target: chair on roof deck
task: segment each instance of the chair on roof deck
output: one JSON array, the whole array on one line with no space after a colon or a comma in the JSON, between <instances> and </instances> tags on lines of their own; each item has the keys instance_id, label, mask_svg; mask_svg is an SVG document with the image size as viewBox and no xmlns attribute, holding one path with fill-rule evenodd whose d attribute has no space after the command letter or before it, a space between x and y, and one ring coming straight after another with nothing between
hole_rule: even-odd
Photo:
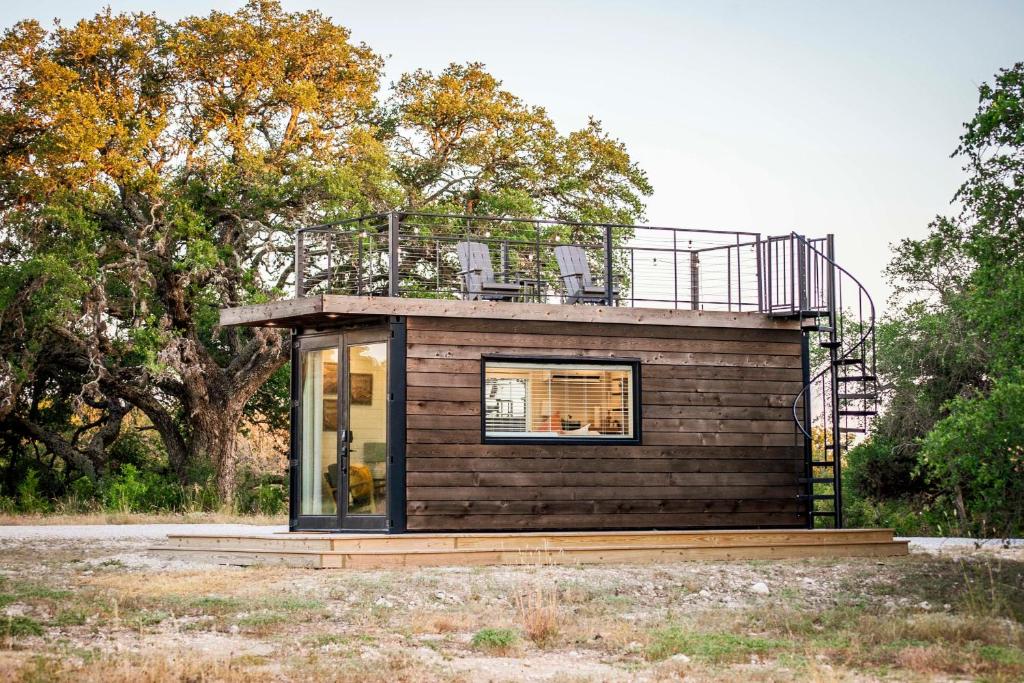
<instances>
[{"instance_id":1,"label":"chair on roof deck","mask_svg":"<svg viewBox=\"0 0 1024 683\"><path fill-rule=\"evenodd\" d=\"M568 303L592 303L614 305L614 302L606 302L607 294L604 286L594 285L584 249L578 246L569 245L557 246L554 250L566 291L566 298ZM616 285L613 289L613 300L619 297L619 289Z\"/></svg>"},{"instance_id":2,"label":"chair on roof deck","mask_svg":"<svg viewBox=\"0 0 1024 683\"><path fill-rule=\"evenodd\" d=\"M465 297L470 300L503 300L510 301L522 293L522 285L515 283L506 283L497 281L492 267L489 250L485 243L466 241L457 243L457 251L462 269L459 274L463 278Z\"/></svg>"}]
</instances>

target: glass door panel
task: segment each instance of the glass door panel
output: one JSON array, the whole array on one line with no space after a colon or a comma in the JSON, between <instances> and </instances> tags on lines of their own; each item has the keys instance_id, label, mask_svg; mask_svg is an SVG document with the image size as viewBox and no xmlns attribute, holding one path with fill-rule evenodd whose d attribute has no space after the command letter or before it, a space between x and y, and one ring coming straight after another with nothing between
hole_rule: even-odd
<instances>
[{"instance_id":1,"label":"glass door panel","mask_svg":"<svg viewBox=\"0 0 1024 683\"><path fill-rule=\"evenodd\" d=\"M299 468L300 478L300 516L333 516L337 514L338 470L337 456L338 452L338 347L302 351L300 359L301 369L301 447Z\"/></svg>"},{"instance_id":2,"label":"glass door panel","mask_svg":"<svg viewBox=\"0 0 1024 683\"><path fill-rule=\"evenodd\" d=\"M369 341L365 343L346 343L346 384L348 388L347 415L348 442L347 446L348 480L348 498L345 517L385 516L387 512L387 435L388 417L387 394L388 346L387 341Z\"/></svg>"}]
</instances>

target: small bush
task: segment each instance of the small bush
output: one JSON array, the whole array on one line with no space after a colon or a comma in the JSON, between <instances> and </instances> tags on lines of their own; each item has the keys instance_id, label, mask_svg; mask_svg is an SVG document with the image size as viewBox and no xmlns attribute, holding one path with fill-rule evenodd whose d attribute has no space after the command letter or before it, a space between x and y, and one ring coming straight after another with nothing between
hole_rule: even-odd
<instances>
[{"instance_id":1,"label":"small bush","mask_svg":"<svg viewBox=\"0 0 1024 683\"><path fill-rule=\"evenodd\" d=\"M518 635L515 631L505 628L485 628L476 632L472 637L471 644L474 648L494 654L506 654L518 643Z\"/></svg>"},{"instance_id":2,"label":"small bush","mask_svg":"<svg viewBox=\"0 0 1024 683\"><path fill-rule=\"evenodd\" d=\"M9 616L5 617L0 617L0 629L6 639L30 636L37 636L42 635L44 630L41 624L37 621L31 618L23 616Z\"/></svg>"},{"instance_id":3,"label":"small bush","mask_svg":"<svg viewBox=\"0 0 1024 683\"><path fill-rule=\"evenodd\" d=\"M912 449L899 447L894 443L882 436L873 436L850 450L844 460L844 482L848 490L866 498L877 499L888 499L908 496L924 490L923 478L916 474L917 462L916 454Z\"/></svg>"},{"instance_id":4,"label":"small bush","mask_svg":"<svg viewBox=\"0 0 1024 683\"><path fill-rule=\"evenodd\" d=\"M559 634L560 628L560 619L557 590L548 591L538 588L536 591L517 596L516 601L517 612L524 632L528 638L540 647L546 647L552 644Z\"/></svg>"},{"instance_id":5,"label":"small bush","mask_svg":"<svg viewBox=\"0 0 1024 683\"><path fill-rule=\"evenodd\" d=\"M916 497L881 500L860 496L851 490L843 499L844 525L853 528L866 528L871 527L892 528L898 536L928 536L961 535L965 533L956 516L952 506L944 496L930 496L920 495Z\"/></svg>"},{"instance_id":6,"label":"small bush","mask_svg":"<svg viewBox=\"0 0 1024 683\"><path fill-rule=\"evenodd\" d=\"M142 511L147 493L147 487L138 468L130 463L122 464L119 474L110 478L106 485L104 493L104 501L108 509L124 513Z\"/></svg>"},{"instance_id":7,"label":"small bush","mask_svg":"<svg viewBox=\"0 0 1024 683\"><path fill-rule=\"evenodd\" d=\"M20 512L32 514L43 513L49 510L49 503L41 492L39 473L33 469L28 469L22 480L18 485L17 490L17 494L18 508Z\"/></svg>"},{"instance_id":8,"label":"small bush","mask_svg":"<svg viewBox=\"0 0 1024 683\"><path fill-rule=\"evenodd\" d=\"M278 515L286 511L287 493L283 475L257 475L247 469L240 474L236 495L235 504L236 512L240 514L258 514L270 516Z\"/></svg>"}]
</instances>

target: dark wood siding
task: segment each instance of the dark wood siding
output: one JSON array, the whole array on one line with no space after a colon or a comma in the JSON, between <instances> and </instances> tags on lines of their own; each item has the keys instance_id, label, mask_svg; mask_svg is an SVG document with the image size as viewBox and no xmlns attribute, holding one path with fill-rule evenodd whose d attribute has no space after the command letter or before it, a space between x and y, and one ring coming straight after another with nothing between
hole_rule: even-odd
<instances>
[{"instance_id":1,"label":"dark wood siding","mask_svg":"<svg viewBox=\"0 0 1024 683\"><path fill-rule=\"evenodd\" d=\"M701 327L418 317L408 319L407 410L408 529L413 530L475 530L802 526L804 505L798 498L803 471L802 448L792 421L791 404L801 385L800 332L794 329ZM590 444L495 445L481 443L480 362L481 354L640 358L642 445Z\"/></svg>"}]
</instances>

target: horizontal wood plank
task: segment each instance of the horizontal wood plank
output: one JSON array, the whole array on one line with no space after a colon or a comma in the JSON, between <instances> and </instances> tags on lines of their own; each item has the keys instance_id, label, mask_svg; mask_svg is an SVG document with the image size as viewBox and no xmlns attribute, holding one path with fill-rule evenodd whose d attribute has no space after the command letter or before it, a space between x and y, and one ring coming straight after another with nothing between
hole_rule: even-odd
<instances>
[{"instance_id":1,"label":"horizontal wood plank","mask_svg":"<svg viewBox=\"0 0 1024 683\"><path fill-rule=\"evenodd\" d=\"M650 338L738 341L761 341L799 343L800 331L793 326L788 328L758 328L685 326L610 324L591 321L584 325L571 322L558 322L533 320L493 319L482 321L476 319L458 318L423 317L408 317L407 327L411 331L485 332L509 334L544 334L609 337L641 337Z\"/></svg>"},{"instance_id":2,"label":"horizontal wood plank","mask_svg":"<svg viewBox=\"0 0 1024 683\"><path fill-rule=\"evenodd\" d=\"M802 516L794 512L766 512L744 513L729 512L725 513L612 514L556 515L476 515L461 517L449 516L411 515L408 520L409 529L496 529L553 529L595 527L602 528L661 528L701 526L736 527L764 525L781 526L799 526Z\"/></svg>"},{"instance_id":3,"label":"horizontal wood plank","mask_svg":"<svg viewBox=\"0 0 1024 683\"><path fill-rule=\"evenodd\" d=\"M749 472L716 473L638 472L495 472L484 471L464 472L432 472L410 471L407 475L408 487L415 488L442 486L504 487L631 487L634 495L646 487L681 486L741 486L792 485L796 483L793 473ZM624 491L620 491L618 495L629 495Z\"/></svg>"},{"instance_id":4,"label":"horizontal wood plank","mask_svg":"<svg viewBox=\"0 0 1024 683\"><path fill-rule=\"evenodd\" d=\"M626 497L636 497L633 491L625 492L616 487L596 487L586 486L564 487L532 487L437 486L433 487L409 487L408 500L595 500L620 500ZM704 500L727 499L732 500L778 498L796 498L801 492L801 488L795 481L792 485L780 486L644 486L644 497L652 499L669 499Z\"/></svg>"},{"instance_id":5,"label":"horizontal wood plank","mask_svg":"<svg viewBox=\"0 0 1024 683\"><path fill-rule=\"evenodd\" d=\"M798 475L802 474L804 467L803 458L779 459L747 459L735 458L719 459L697 458L646 458L564 457L536 458L470 457L466 458L448 457L415 457L408 461L408 472L637 472L654 473L677 472L683 473L712 472L782 472Z\"/></svg>"},{"instance_id":6,"label":"horizontal wood plank","mask_svg":"<svg viewBox=\"0 0 1024 683\"><path fill-rule=\"evenodd\" d=\"M739 500L669 500L647 499L622 499L618 500L517 501L472 500L468 501L412 501L409 506L410 515L449 515L453 516L506 514L511 515L589 514L672 513L693 513L780 512L797 513L804 510L803 503L795 499Z\"/></svg>"},{"instance_id":7,"label":"horizontal wood plank","mask_svg":"<svg viewBox=\"0 0 1024 683\"><path fill-rule=\"evenodd\" d=\"M479 359L482 354L503 354L511 356L547 356L581 358L621 358L626 357L638 359L644 363L677 365L682 364L717 366L772 367L777 368L800 368L800 356L749 353L745 354L707 353L685 353L650 351L623 352L573 348L536 348L527 353L510 353L508 347L483 346L471 346L410 343L407 348L407 355L411 358L465 359Z\"/></svg>"},{"instance_id":8,"label":"horizontal wood plank","mask_svg":"<svg viewBox=\"0 0 1024 683\"><path fill-rule=\"evenodd\" d=\"M789 342L700 340L688 339L652 339L645 336L609 337L587 336L583 337L573 334L511 334L496 332L458 332L411 330L407 333L409 344L474 346L512 349L526 353L528 349L562 349L580 347L597 351L606 350L625 354L644 351L651 352L738 354L769 354L787 356L800 356L799 338Z\"/></svg>"},{"instance_id":9,"label":"horizontal wood plank","mask_svg":"<svg viewBox=\"0 0 1024 683\"><path fill-rule=\"evenodd\" d=\"M696 460L711 459L790 459L803 457L802 448L791 444L776 446L755 445L720 447L713 445L651 445L631 446L604 444L598 449L593 445L534 444L522 445L493 444L408 444L407 453L409 457L447 457L464 459L475 456L512 459L537 457L570 459L581 458L596 458L664 459L687 458Z\"/></svg>"}]
</instances>

